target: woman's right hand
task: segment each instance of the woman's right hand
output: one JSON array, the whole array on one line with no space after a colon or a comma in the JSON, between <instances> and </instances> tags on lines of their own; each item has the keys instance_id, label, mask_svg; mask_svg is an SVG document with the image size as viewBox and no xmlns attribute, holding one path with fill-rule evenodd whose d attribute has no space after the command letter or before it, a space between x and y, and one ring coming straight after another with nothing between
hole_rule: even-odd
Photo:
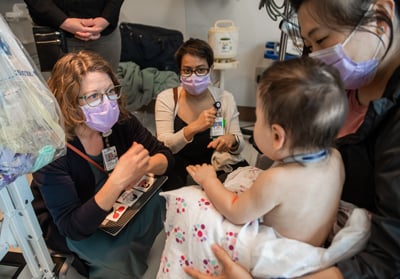
<instances>
[{"instance_id":1,"label":"woman's right hand","mask_svg":"<svg viewBox=\"0 0 400 279\"><path fill-rule=\"evenodd\" d=\"M184 128L184 134L185 138L189 141L193 139L193 138L196 134L204 131L212 126L215 120L216 116L216 110L213 106L212 108L202 111L195 121L194 121L188 125Z\"/></svg>"},{"instance_id":2,"label":"woman's right hand","mask_svg":"<svg viewBox=\"0 0 400 279\"><path fill-rule=\"evenodd\" d=\"M201 132L211 127L213 124L215 120L216 116L216 110L213 106L212 108L202 111L198 117L195 121L195 122L199 128L199 132Z\"/></svg>"},{"instance_id":3,"label":"woman's right hand","mask_svg":"<svg viewBox=\"0 0 400 279\"><path fill-rule=\"evenodd\" d=\"M106 211L108 211L113 208L113 205L123 191L139 181L139 180L147 171L150 159L148 151L140 144L134 142L130 148L120 157L116 166L101 189L96 194L94 198L99 207Z\"/></svg>"},{"instance_id":4,"label":"woman's right hand","mask_svg":"<svg viewBox=\"0 0 400 279\"><path fill-rule=\"evenodd\" d=\"M121 191L126 189L135 183L138 182L141 177L146 174L149 164L150 157L148 151L140 144L134 142L130 148L120 157L117 164L109 178L114 185L121 187Z\"/></svg>"}]
</instances>

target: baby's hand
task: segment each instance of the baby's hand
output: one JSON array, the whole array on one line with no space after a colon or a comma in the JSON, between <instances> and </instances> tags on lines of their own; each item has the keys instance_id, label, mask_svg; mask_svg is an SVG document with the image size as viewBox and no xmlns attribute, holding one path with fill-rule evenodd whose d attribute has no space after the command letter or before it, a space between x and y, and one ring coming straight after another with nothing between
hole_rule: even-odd
<instances>
[{"instance_id":1,"label":"baby's hand","mask_svg":"<svg viewBox=\"0 0 400 279\"><path fill-rule=\"evenodd\" d=\"M196 183L202 186L203 186L205 181L212 178L217 178L216 172L215 171L212 165L206 164L205 163L201 165L190 165L186 167L186 169Z\"/></svg>"}]
</instances>

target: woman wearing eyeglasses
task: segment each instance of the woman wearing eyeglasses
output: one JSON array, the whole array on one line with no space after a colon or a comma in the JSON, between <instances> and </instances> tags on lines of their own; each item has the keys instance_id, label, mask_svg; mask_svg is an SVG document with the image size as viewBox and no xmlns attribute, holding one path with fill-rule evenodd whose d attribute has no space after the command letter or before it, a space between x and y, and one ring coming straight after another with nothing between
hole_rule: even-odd
<instances>
[{"instance_id":1,"label":"woman wearing eyeglasses","mask_svg":"<svg viewBox=\"0 0 400 279\"><path fill-rule=\"evenodd\" d=\"M182 44L175 56L180 73L181 87L165 90L157 96L155 111L157 138L173 151L176 163L164 189L168 190L187 185L187 165L207 163L212 164L219 173L221 180L234 169L240 166L249 165L240 155L244 145L243 136L240 130L238 113L236 103L232 94L216 87L212 86L210 77L213 66L214 57L212 48L203 40L191 38Z\"/></svg>"},{"instance_id":2,"label":"woman wearing eyeglasses","mask_svg":"<svg viewBox=\"0 0 400 279\"><path fill-rule=\"evenodd\" d=\"M61 58L54 67L48 83L60 106L64 119L65 131L68 144L67 154L33 174L32 188L35 198L33 203L49 248L63 252L72 251L88 264L90 278L141 278L147 268L146 259L155 238L162 228L163 203L157 195L148 202L139 214L135 216L117 236L111 236L98 229L100 225L113 208L114 204L123 191L139 181L142 176L148 173L163 174L173 165L174 160L171 151L160 142L133 116L124 109L123 100L119 83L109 64L97 54L86 51L70 53Z\"/></svg>"}]
</instances>

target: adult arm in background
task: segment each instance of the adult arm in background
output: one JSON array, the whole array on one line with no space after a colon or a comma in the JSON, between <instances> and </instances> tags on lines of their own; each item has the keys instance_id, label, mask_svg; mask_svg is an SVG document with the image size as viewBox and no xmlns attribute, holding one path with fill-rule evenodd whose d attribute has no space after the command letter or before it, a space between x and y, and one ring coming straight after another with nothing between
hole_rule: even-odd
<instances>
[{"instance_id":1,"label":"adult arm in background","mask_svg":"<svg viewBox=\"0 0 400 279\"><path fill-rule=\"evenodd\" d=\"M56 28L60 27L63 22L68 18L67 14L55 4L54 0L24 0L27 5L30 14L32 18L35 23L41 25L50 26Z\"/></svg>"},{"instance_id":2,"label":"adult arm in background","mask_svg":"<svg viewBox=\"0 0 400 279\"><path fill-rule=\"evenodd\" d=\"M83 30L77 30L74 34L76 38L83 40L95 40L101 37L102 33L105 29L109 27L113 30L118 26L120 11L122 5L124 0L107 0L103 9L98 16L88 19L80 19L76 20L76 18L66 19L61 26L61 28L66 29L71 27L71 31L72 30L76 29L73 27L81 27Z\"/></svg>"},{"instance_id":3,"label":"adult arm in background","mask_svg":"<svg viewBox=\"0 0 400 279\"><path fill-rule=\"evenodd\" d=\"M94 24L91 19L85 19L78 16L68 16L68 11L64 11L60 6L54 3L58 1L52 0L24 0L28 7L29 12L34 22L39 25L48 26L55 28L59 28L74 35L77 33L81 34L76 37L84 40L89 40L94 34L99 34L101 31L101 29L97 27L96 28L90 27ZM61 2L60 5L64 5L66 3ZM96 39L100 36L96 35Z\"/></svg>"},{"instance_id":4,"label":"adult arm in background","mask_svg":"<svg viewBox=\"0 0 400 279\"><path fill-rule=\"evenodd\" d=\"M168 147L169 147L174 154L180 151L184 146L192 141L194 135L209 128L212 124L215 117L215 109L207 110L203 111L197 119L180 130L176 132L174 130L174 123L176 112L179 108L179 104L174 102L173 89L167 89L159 94L157 97L155 107L155 111L156 131L158 140L162 141ZM206 119L210 117L210 121Z\"/></svg>"},{"instance_id":5,"label":"adult arm in background","mask_svg":"<svg viewBox=\"0 0 400 279\"><path fill-rule=\"evenodd\" d=\"M72 15L68 16L68 13L55 4L56 0L24 0L28 7L31 16L34 22L39 25L50 26L54 28L60 28L74 35L76 38L84 40L96 39L100 37L100 33L109 26L113 29L118 25L119 15L123 0L110 0L106 1L104 8L98 12L98 16L92 17L86 16L84 15L85 11L79 14L79 10L71 12ZM61 0L60 6L64 4ZM89 5L87 8L92 9Z\"/></svg>"},{"instance_id":6,"label":"adult arm in background","mask_svg":"<svg viewBox=\"0 0 400 279\"><path fill-rule=\"evenodd\" d=\"M120 14L121 7L124 1L125 0L107 0L104 8L99 17L104 18L109 24L112 28L116 28L118 26Z\"/></svg>"}]
</instances>

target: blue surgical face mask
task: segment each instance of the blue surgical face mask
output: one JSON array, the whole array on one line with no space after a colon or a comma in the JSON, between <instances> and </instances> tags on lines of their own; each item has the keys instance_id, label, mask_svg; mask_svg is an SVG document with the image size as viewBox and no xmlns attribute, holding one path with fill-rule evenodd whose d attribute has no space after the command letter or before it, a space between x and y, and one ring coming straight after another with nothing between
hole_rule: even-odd
<instances>
[{"instance_id":1,"label":"blue surgical face mask","mask_svg":"<svg viewBox=\"0 0 400 279\"><path fill-rule=\"evenodd\" d=\"M354 34L357 29L357 27L346 39L343 43L340 43L329 48L324 49L313 52L308 56L318 59L329 65L336 67L340 73L346 89L355 89L359 88L364 85L368 84L375 76L378 67L379 61L377 58L377 54L378 54L382 44L381 40L379 40L377 47L373 56L371 59L359 62L353 60L345 53L344 47Z\"/></svg>"},{"instance_id":2,"label":"blue surgical face mask","mask_svg":"<svg viewBox=\"0 0 400 279\"><path fill-rule=\"evenodd\" d=\"M93 107L88 105L80 106L85 116L86 120L86 125L92 129L100 132L105 133L111 130L111 129L118 120L120 112L118 104L116 100L110 100L104 96L103 103L97 106Z\"/></svg>"},{"instance_id":3,"label":"blue surgical face mask","mask_svg":"<svg viewBox=\"0 0 400 279\"><path fill-rule=\"evenodd\" d=\"M187 92L192 95L199 95L205 91L211 83L210 74L205 75L200 77L196 75L193 73L191 76L187 77L180 76L182 86L185 90Z\"/></svg>"}]
</instances>

